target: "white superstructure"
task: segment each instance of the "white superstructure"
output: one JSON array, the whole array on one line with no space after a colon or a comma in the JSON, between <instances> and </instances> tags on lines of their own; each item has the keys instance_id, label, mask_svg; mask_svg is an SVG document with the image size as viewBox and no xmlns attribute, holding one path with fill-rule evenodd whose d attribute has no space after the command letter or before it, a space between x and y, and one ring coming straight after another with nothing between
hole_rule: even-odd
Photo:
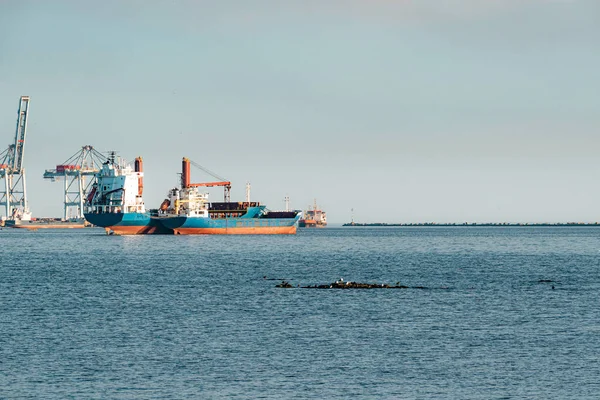
<instances>
[{"instance_id":1,"label":"white superstructure","mask_svg":"<svg viewBox=\"0 0 600 400\"><path fill-rule=\"evenodd\" d=\"M114 153L109 160L103 164L100 170L96 176L96 181L88 198L88 206L89 212L100 213L145 213L145 207L142 196L143 188L143 172L139 170L137 171L129 164L120 158L115 161ZM136 166L141 164L141 157L136 160Z\"/></svg>"},{"instance_id":2,"label":"white superstructure","mask_svg":"<svg viewBox=\"0 0 600 400\"><path fill-rule=\"evenodd\" d=\"M168 194L168 198L164 201L160 211L160 216L183 216L195 218L201 217L205 218L209 218L208 209L208 193L202 193L195 187L182 188L184 189L175 188L171 189Z\"/></svg>"}]
</instances>

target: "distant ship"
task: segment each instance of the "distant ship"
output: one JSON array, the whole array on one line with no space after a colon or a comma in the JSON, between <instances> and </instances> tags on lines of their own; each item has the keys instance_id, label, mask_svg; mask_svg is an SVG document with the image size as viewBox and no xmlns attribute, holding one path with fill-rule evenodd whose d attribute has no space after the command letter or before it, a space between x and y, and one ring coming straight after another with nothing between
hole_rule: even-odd
<instances>
[{"instance_id":1,"label":"distant ship","mask_svg":"<svg viewBox=\"0 0 600 400\"><path fill-rule=\"evenodd\" d=\"M316 227L318 228L327 226L326 212L317 208L316 198L312 209L307 210L304 214L304 218L299 220L299 227Z\"/></svg>"},{"instance_id":2,"label":"distant ship","mask_svg":"<svg viewBox=\"0 0 600 400\"><path fill-rule=\"evenodd\" d=\"M258 202L249 202L249 190L245 202L215 202L209 203L207 193L201 193L197 187L218 186L224 186L230 189L230 182L225 181L206 183L191 183L190 176L190 160L184 157L182 163L181 188L171 189L168 193L168 198L162 203L157 215L152 218L166 228L173 230L174 234L295 234L298 221L301 215L301 211L270 211Z\"/></svg>"},{"instance_id":3,"label":"distant ship","mask_svg":"<svg viewBox=\"0 0 600 400\"><path fill-rule=\"evenodd\" d=\"M91 224L105 228L107 233L123 235L132 234L150 234L173 233L163 227L150 217L150 213L146 211L142 196L143 192L143 164L141 156L135 159L134 169L122 160L116 161L114 151L96 175L96 180L88 196L86 203L87 208L84 217Z\"/></svg>"}]
</instances>

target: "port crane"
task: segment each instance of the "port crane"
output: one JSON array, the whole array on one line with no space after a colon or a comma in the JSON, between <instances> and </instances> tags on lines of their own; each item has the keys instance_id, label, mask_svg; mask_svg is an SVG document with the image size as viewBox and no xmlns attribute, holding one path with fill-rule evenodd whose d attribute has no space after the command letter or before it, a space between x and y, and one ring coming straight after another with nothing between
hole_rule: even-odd
<instances>
[{"instance_id":1,"label":"port crane","mask_svg":"<svg viewBox=\"0 0 600 400\"><path fill-rule=\"evenodd\" d=\"M44 173L43 178L51 180L52 182L57 181L64 180L64 220L71 218L83 218L84 205L92 187L93 179L87 181L87 177L94 176L109 158L90 145L85 145L78 151L61 164L57 165L55 169L47 169Z\"/></svg>"},{"instance_id":2,"label":"port crane","mask_svg":"<svg viewBox=\"0 0 600 400\"><path fill-rule=\"evenodd\" d=\"M7 149L0 154L0 179L5 180L0 191L0 201L5 207L6 218L20 219L26 221L31 219L31 215L27 198L25 171L23 166L24 160L24 150L29 110L30 96L20 96L14 144L9 145Z\"/></svg>"},{"instance_id":3,"label":"port crane","mask_svg":"<svg viewBox=\"0 0 600 400\"><path fill-rule=\"evenodd\" d=\"M215 187L220 186L224 187L224 201L229 203L230 201L231 182L223 178L199 164L184 157L182 163L182 171L181 184L182 188L191 187ZM219 181L199 183L190 183L190 164L219 180Z\"/></svg>"}]
</instances>

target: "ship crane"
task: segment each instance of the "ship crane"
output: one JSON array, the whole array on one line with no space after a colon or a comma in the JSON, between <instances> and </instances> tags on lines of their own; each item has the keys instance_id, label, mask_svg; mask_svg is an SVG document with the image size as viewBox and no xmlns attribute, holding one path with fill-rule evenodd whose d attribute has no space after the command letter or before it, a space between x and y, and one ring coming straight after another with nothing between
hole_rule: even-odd
<instances>
[{"instance_id":1,"label":"ship crane","mask_svg":"<svg viewBox=\"0 0 600 400\"><path fill-rule=\"evenodd\" d=\"M30 99L29 96L21 96L18 111L15 138L13 144L9 145L7 149L0 154L0 178L5 180L0 193L0 203L5 205L6 218L13 218L27 221L31 219L31 215L27 198L25 172L23 165L24 155L24 150Z\"/></svg>"},{"instance_id":2,"label":"ship crane","mask_svg":"<svg viewBox=\"0 0 600 400\"><path fill-rule=\"evenodd\" d=\"M223 178L211 171L195 162L188 159L184 157L182 163L182 169L181 184L182 188L195 187L213 187L220 186L224 187L224 201L228 203L230 200L231 182ZM206 173L219 180L219 181L199 183L191 183L190 180L191 175L190 172L190 164L200 169Z\"/></svg>"},{"instance_id":3,"label":"ship crane","mask_svg":"<svg viewBox=\"0 0 600 400\"><path fill-rule=\"evenodd\" d=\"M63 219L67 221L70 217L79 218L83 218L84 205L88 195L92 189L93 179L86 181L86 177L93 177L101 168L103 163L107 162L107 157L95 149L90 145L85 145L78 151L61 164L57 165L55 169L49 169L44 172L43 179L50 179L52 182L57 181L64 180L64 214Z\"/></svg>"}]
</instances>

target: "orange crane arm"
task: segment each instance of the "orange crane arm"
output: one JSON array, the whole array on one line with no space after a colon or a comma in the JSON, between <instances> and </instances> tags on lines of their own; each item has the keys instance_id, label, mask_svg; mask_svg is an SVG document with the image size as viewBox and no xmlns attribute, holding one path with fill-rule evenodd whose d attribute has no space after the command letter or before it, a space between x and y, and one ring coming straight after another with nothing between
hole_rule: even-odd
<instances>
[{"instance_id":1,"label":"orange crane arm","mask_svg":"<svg viewBox=\"0 0 600 400\"><path fill-rule=\"evenodd\" d=\"M205 187L224 186L231 186L231 182L225 181L221 181L223 182L214 182L198 183L194 183L188 184L188 187Z\"/></svg>"}]
</instances>

